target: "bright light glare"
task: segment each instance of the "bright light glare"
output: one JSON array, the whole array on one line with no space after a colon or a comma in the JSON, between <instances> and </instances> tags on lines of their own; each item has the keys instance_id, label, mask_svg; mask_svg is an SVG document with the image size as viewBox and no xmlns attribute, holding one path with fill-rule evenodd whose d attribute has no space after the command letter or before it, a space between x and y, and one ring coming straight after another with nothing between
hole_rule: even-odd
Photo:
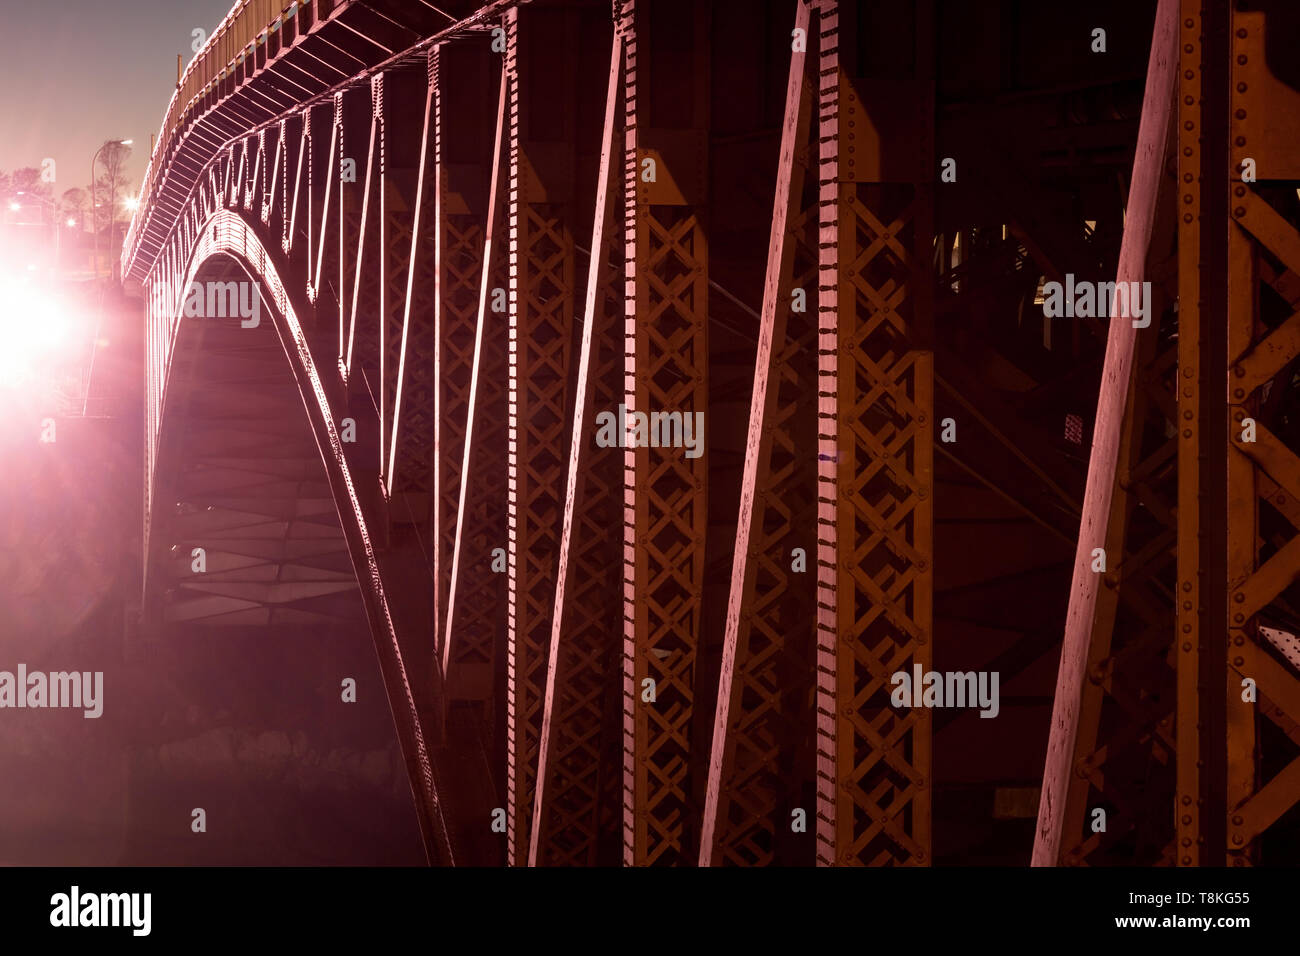
<instances>
[{"instance_id":1,"label":"bright light glare","mask_svg":"<svg viewBox=\"0 0 1300 956\"><path fill-rule=\"evenodd\" d=\"M69 218L66 220L66 224L68 227L72 227L76 225L76 220L73 218Z\"/></svg>"},{"instance_id":2,"label":"bright light glare","mask_svg":"<svg viewBox=\"0 0 1300 956\"><path fill-rule=\"evenodd\" d=\"M135 210L139 204L139 200L134 197L127 197L124 201L124 205L129 210Z\"/></svg>"},{"instance_id":3,"label":"bright light glare","mask_svg":"<svg viewBox=\"0 0 1300 956\"><path fill-rule=\"evenodd\" d=\"M68 317L59 304L39 289L35 283L16 277L0 276L0 329L6 346L0 350L0 386L10 387L23 384L63 346L68 337Z\"/></svg>"},{"instance_id":4,"label":"bright light glare","mask_svg":"<svg viewBox=\"0 0 1300 956\"><path fill-rule=\"evenodd\" d=\"M11 201L8 208L12 211L18 211L22 208L18 202L13 202Z\"/></svg>"}]
</instances>

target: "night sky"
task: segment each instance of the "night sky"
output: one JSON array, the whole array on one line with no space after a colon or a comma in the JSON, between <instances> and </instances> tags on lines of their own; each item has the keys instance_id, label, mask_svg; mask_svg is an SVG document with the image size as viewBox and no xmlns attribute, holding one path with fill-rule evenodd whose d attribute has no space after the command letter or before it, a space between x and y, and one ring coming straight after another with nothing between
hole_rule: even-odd
<instances>
[{"instance_id":1,"label":"night sky","mask_svg":"<svg viewBox=\"0 0 1300 956\"><path fill-rule=\"evenodd\" d=\"M134 139L128 170L133 195L138 189L149 151L150 134L156 134L175 86L176 54L182 54L186 65L192 58L193 29L202 27L209 35L233 5L233 0L0 0L0 171L40 165L45 156L56 161L55 196L70 188L88 185L91 156L106 139Z\"/></svg>"}]
</instances>

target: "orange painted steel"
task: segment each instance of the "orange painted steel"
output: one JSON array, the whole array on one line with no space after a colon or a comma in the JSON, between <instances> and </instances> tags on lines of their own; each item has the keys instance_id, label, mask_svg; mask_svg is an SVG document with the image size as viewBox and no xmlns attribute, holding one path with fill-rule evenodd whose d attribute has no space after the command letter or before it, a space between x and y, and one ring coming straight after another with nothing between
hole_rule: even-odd
<instances>
[{"instance_id":1,"label":"orange painted steel","mask_svg":"<svg viewBox=\"0 0 1300 956\"><path fill-rule=\"evenodd\" d=\"M931 714L927 708L899 709L891 704L891 677L895 672L929 671L933 660L933 352L929 341L931 284L923 278L932 250L931 103L928 3L915 4L918 44L919 182L890 181L884 169L854 165L853 145L867 123L848 124L846 114L861 108L850 74L841 60L853 31L840 26L849 5L830 0L819 7L819 202L820 206L817 623L817 865L927 864L931 862Z\"/></svg>"}]
</instances>

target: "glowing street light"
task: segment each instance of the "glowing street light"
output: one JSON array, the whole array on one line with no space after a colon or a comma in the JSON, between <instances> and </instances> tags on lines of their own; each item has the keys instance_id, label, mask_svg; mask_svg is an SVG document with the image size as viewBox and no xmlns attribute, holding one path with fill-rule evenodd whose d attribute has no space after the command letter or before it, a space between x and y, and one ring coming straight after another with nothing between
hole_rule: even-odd
<instances>
[{"instance_id":1,"label":"glowing street light","mask_svg":"<svg viewBox=\"0 0 1300 956\"><path fill-rule=\"evenodd\" d=\"M70 316L60 302L42 291L39 285L26 276L0 276L0 313L4 318L6 347L0 355L0 389L22 385L29 381L43 365L66 346L70 330Z\"/></svg>"},{"instance_id":2,"label":"glowing street light","mask_svg":"<svg viewBox=\"0 0 1300 956\"><path fill-rule=\"evenodd\" d=\"M126 197L124 200L124 204L127 209L134 211L139 206L139 200L135 197Z\"/></svg>"}]
</instances>

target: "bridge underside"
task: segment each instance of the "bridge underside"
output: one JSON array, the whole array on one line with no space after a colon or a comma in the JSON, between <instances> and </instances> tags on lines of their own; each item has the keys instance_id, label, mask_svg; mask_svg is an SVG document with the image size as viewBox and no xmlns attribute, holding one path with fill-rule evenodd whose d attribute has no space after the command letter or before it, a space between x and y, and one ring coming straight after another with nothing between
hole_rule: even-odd
<instances>
[{"instance_id":1,"label":"bridge underside","mask_svg":"<svg viewBox=\"0 0 1300 956\"><path fill-rule=\"evenodd\" d=\"M167 115L122 265L146 290L149 330L149 639L232 649L341 708L339 660L385 691L426 854L434 863L819 865L1049 862L1243 865L1292 855L1300 783L1300 686L1292 647L1300 436L1287 423L1295 357L1300 169L1271 124L1292 124L1300 91L1275 42L1291 24L1285 3L1258 3L1218 20L1191 1L975 5L945 0L502 0L489 4L314 0L280 13L242 3L191 66ZM1044 316L1047 283L1115 281L1122 254L1152 288L1146 324L1126 339L1107 318ZM894 676L935 670L1001 676L996 707L899 706ZM254 290L261 322L186 303L210 282ZM1081 617L1077 586L1098 526L1105 555ZM269 643L334 648L298 669ZM377 651L377 675L347 658L363 638ZM1223 178L1248 155L1261 171L1250 183ZM1249 446L1235 436L1248 414L1263 437Z\"/></svg>"},{"instance_id":2,"label":"bridge underside","mask_svg":"<svg viewBox=\"0 0 1300 956\"><path fill-rule=\"evenodd\" d=\"M146 645L138 649L160 676L154 700L136 702L163 716L132 763L135 817L128 856L135 864L182 859L211 864L415 863L422 860L406 772L371 643L365 609L327 476L284 351L270 317L257 328L241 328L239 320L187 323L173 357L168 428L159 453L166 466L155 494L174 505L154 514L152 537L167 546L155 552L153 620ZM188 800L204 808L212 838L187 848L172 822L174 803ZM248 279L235 260L218 256L199 271L200 282ZM357 816L358 804L374 810Z\"/></svg>"}]
</instances>

